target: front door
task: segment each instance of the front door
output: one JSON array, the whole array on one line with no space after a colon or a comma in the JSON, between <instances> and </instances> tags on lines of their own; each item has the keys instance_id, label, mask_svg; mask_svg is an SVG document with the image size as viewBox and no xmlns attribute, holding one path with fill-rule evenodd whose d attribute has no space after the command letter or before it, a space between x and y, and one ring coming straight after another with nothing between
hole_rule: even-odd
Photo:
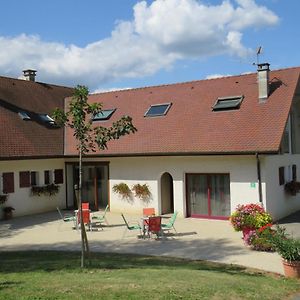
<instances>
[{"instance_id":1,"label":"front door","mask_svg":"<svg viewBox=\"0 0 300 300\"><path fill-rule=\"evenodd\" d=\"M222 219L227 219L230 214L230 181L229 174L186 174L187 190L187 215L193 217L200 217Z\"/></svg>"}]
</instances>

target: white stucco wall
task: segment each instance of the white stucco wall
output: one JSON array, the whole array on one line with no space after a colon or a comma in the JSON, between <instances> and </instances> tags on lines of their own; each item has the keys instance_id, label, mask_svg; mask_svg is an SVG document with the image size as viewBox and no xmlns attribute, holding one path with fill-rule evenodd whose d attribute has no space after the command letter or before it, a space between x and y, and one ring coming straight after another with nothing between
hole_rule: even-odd
<instances>
[{"instance_id":1,"label":"white stucco wall","mask_svg":"<svg viewBox=\"0 0 300 300\"><path fill-rule=\"evenodd\" d=\"M287 170L288 166L297 165L297 181L300 181L300 154L296 154L292 155L288 154L281 155L270 155L263 158L264 172L264 177L266 181L266 185L267 189L266 191L267 201L266 209L270 212L275 220L277 220L283 217L288 215L293 212L300 210L300 195L298 192L295 197L290 195L284 191L284 185L279 185L279 167L285 167L286 175L286 181L288 181L287 174Z\"/></svg>"},{"instance_id":2,"label":"white stucco wall","mask_svg":"<svg viewBox=\"0 0 300 300\"><path fill-rule=\"evenodd\" d=\"M258 191L256 161L254 154L253 156L227 156L173 157L149 157L127 158L115 158L103 159L103 161L110 161L109 167L110 185L110 211L140 213L143 207L154 207L159 214L161 211L161 201L160 180L163 173L168 172L173 178L174 202L174 209L178 211L180 215L185 216L186 212L185 181L185 173L228 173L230 176L231 211L233 211L238 204L255 203L259 201ZM148 183L153 197L149 203L144 203L139 199L134 197L128 201L123 199L112 191L112 186L121 182L126 182L131 189L133 184L139 183L141 184ZM263 182L263 197L265 200L265 185Z\"/></svg>"},{"instance_id":3,"label":"white stucco wall","mask_svg":"<svg viewBox=\"0 0 300 300\"><path fill-rule=\"evenodd\" d=\"M4 206L10 206L15 207L14 216L20 216L55 210L57 206L65 207L65 184L60 184L59 193L50 197L42 195L40 196L30 196L30 188L19 188L19 171L34 171L38 172L38 185L44 185L44 171L47 170L64 169L64 159L49 159L45 160L39 159L35 160L2 161L0 161L0 174L7 172L14 172L14 186L15 192L9 194L8 199ZM2 193L2 179L1 181L1 195Z\"/></svg>"}]
</instances>

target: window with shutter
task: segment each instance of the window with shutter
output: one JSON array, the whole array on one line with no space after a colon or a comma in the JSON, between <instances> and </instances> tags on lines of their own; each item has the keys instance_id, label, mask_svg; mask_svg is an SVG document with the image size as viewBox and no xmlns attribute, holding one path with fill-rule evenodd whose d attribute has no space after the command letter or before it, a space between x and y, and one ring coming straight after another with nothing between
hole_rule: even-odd
<instances>
[{"instance_id":1,"label":"window with shutter","mask_svg":"<svg viewBox=\"0 0 300 300\"><path fill-rule=\"evenodd\" d=\"M30 171L30 180L31 186L36 186L37 184L37 173L36 171L32 171L31 173Z\"/></svg>"},{"instance_id":2,"label":"window with shutter","mask_svg":"<svg viewBox=\"0 0 300 300\"><path fill-rule=\"evenodd\" d=\"M45 170L44 173L44 184L46 185L50 184L50 171L49 170Z\"/></svg>"},{"instance_id":3,"label":"window with shutter","mask_svg":"<svg viewBox=\"0 0 300 300\"><path fill-rule=\"evenodd\" d=\"M279 167L279 185L284 185L285 183L285 168L283 167Z\"/></svg>"},{"instance_id":4,"label":"window with shutter","mask_svg":"<svg viewBox=\"0 0 300 300\"><path fill-rule=\"evenodd\" d=\"M293 181L297 181L297 166L296 165L292 165L292 179Z\"/></svg>"},{"instance_id":5,"label":"window with shutter","mask_svg":"<svg viewBox=\"0 0 300 300\"><path fill-rule=\"evenodd\" d=\"M57 184L62 184L63 182L63 169L56 169L54 172L54 183Z\"/></svg>"},{"instance_id":6,"label":"window with shutter","mask_svg":"<svg viewBox=\"0 0 300 300\"><path fill-rule=\"evenodd\" d=\"M19 173L19 187L21 188L30 187L30 172L28 171L22 171L20 172Z\"/></svg>"},{"instance_id":7,"label":"window with shutter","mask_svg":"<svg viewBox=\"0 0 300 300\"><path fill-rule=\"evenodd\" d=\"M3 179L3 193L5 194L10 193L14 193L14 173L12 172L2 173Z\"/></svg>"}]
</instances>

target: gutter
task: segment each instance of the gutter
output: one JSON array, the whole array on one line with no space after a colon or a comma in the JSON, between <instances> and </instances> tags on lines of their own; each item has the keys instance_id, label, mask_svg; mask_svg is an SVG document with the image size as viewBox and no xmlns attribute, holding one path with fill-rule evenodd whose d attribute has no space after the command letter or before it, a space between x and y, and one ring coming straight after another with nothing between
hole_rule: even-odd
<instances>
[{"instance_id":1,"label":"gutter","mask_svg":"<svg viewBox=\"0 0 300 300\"><path fill-rule=\"evenodd\" d=\"M256 156L257 172L258 186L259 198L259 202L263 208L262 190L261 173L260 161L259 154L257 153L254 155Z\"/></svg>"}]
</instances>

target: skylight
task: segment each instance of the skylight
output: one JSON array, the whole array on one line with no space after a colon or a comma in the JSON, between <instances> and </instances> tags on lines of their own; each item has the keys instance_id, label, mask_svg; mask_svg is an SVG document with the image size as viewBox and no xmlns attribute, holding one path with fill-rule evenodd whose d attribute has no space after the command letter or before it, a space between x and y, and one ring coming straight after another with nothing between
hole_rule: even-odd
<instances>
[{"instance_id":1,"label":"skylight","mask_svg":"<svg viewBox=\"0 0 300 300\"><path fill-rule=\"evenodd\" d=\"M244 97L243 95L238 95L240 96L222 97L218 98L212 108L213 111L219 111L228 110L239 109L240 106L242 101L243 101Z\"/></svg>"},{"instance_id":2,"label":"skylight","mask_svg":"<svg viewBox=\"0 0 300 300\"><path fill-rule=\"evenodd\" d=\"M108 120L116 110L117 109L105 109L107 110L102 110L101 112L97 114L93 117L93 121L95 121Z\"/></svg>"},{"instance_id":3,"label":"skylight","mask_svg":"<svg viewBox=\"0 0 300 300\"><path fill-rule=\"evenodd\" d=\"M164 103L166 104L161 104L151 105L149 109L147 111L144 116L147 117L161 116L166 115L168 111L171 106L171 103Z\"/></svg>"},{"instance_id":4,"label":"skylight","mask_svg":"<svg viewBox=\"0 0 300 300\"><path fill-rule=\"evenodd\" d=\"M25 121L31 120L30 116L24 111L19 111L18 114L21 119Z\"/></svg>"},{"instance_id":5,"label":"skylight","mask_svg":"<svg viewBox=\"0 0 300 300\"><path fill-rule=\"evenodd\" d=\"M40 114L38 115L41 121L49 125L55 125L55 123L54 119L52 119L49 115L45 114Z\"/></svg>"}]
</instances>

